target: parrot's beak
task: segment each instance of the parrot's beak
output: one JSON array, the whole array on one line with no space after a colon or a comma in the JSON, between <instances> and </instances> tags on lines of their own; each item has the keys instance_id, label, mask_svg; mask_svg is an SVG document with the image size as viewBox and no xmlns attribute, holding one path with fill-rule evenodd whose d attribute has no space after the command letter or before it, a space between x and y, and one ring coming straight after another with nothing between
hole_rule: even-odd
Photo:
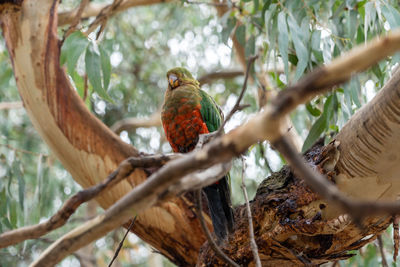
<instances>
[{"instance_id":1,"label":"parrot's beak","mask_svg":"<svg viewBox=\"0 0 400 267\"><path fill-rule=\"evenodd\" d=\"M173 89L179 86L179 81L178 77L174 74L170 74L168 77L169 84L171 87Z\"/></svg>"}]
</instances>

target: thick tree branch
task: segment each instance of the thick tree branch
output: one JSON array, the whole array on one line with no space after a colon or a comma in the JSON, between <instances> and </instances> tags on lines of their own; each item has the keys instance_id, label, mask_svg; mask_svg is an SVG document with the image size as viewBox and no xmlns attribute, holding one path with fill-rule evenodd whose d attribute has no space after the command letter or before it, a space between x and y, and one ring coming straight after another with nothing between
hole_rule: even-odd
<instances>
[{"instance_id":1,"label":"thick tree branch","mask_svg":"<svg viewBox=\"0 0 400 267\"><path fill-rule=\"evenodd\" d=\"M129 176L133 172L135 168L149 168L160 167L170 160L178 157L180 155L174 154L176 155L160 155L137 158L129 158L123 161L115 171L110 174L104 182L80 191L67 200L56 214L49 219L39 224L31 226L28 226L5 232L0 235L0 248L2 248L19 243L25 240L38 238L64 225L80 205L90 200L108 190L113 186Z\"/></svg>"},{"instance_id":2,"label":"thick tree branch","mask_svg":"<svg viewBox=\"0 0 400 267\"><path fill-rule=\"evenodd\" d=\"M282 126L286 115L298 105L327 90L334 85L344 82L345 77L350 78L350 72L346 75L341 75L339 80L335 81L330 77L339 70L328 65L309 74L297 84L280 93L264 110L246 123L225 135L210 142L200 151L190 153L180 158L170 162L153 175L145 182L139 185L112 206L103 214L61 238L45 251L32 266L42 266L47 263L56 263L75 250L104 235L109 231L125 222L135 214L139 213L159 202L167 199L169 188L182 177L196 170L210 167L217 163L228 161L243 152L251 145L261 140L267 139L279 146L281 151L289 160L303 178L308 179L314 177L313 188L323 196L332 201L338 201L345 210L349 210L346 200L334 185L327 186L323 177L315 173L296 155L296 151L287 145L286 138L282 137L286 131ZM339 61L342 70L362 70L400 48L400 31L396 31L383 38L375 40L369 45L355 49L332 62L332 66L337 66ZM376 203L373 210L370 203L355 202L359 209L369 211L374 214L395 213L400 211L400 206L395 203L389 204ZM371 52L375 53L373 57L368 56Z\"/></svg>"}]
</instances>

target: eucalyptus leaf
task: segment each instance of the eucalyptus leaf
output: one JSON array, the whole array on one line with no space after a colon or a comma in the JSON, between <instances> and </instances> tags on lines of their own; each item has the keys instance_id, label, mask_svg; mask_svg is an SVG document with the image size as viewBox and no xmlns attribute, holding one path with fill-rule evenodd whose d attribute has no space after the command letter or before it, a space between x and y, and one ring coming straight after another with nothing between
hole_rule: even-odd
<instances>
[{"instance_id":1,"label":"eucalyptus leaf","mask_svg":"<svg viewBox=\"0 0 400 267\"><path fill-rule=\"evenodd\" d=\"M237 39L237 40L240 44L240 45L244 47L246 43L246 27L243 23L242 25L239 25L236 30L235 35Z\"/></svg>"},{"instance_id":2,"label":"eucalyptus leaf","mask_svg":"<svg viewBox=\"0 0 400 267\"><path fill-rule=\"evenodd\" d=\"M295 20L291 17L289 15L288 19L288 23L290 31L293 41L297 57L299 61L298 62L296 67L296 71L294 79L295 81L299 79L302 75L307 67L309 56L308 50L302 40L300 33L300 29L297 24Z\"/></svg>"},{"instance_id":3,"label":"eucalyptus leaf","mask_svg":"<svg viewBox=\"0 0 400 267\"><path fill-rule=\"evenodd\" d=\"M387 21L388 21L391 28L392 29L394 29L400 26L400 15L399 11L398 11L388 3L384 3L386 4L382 7L382 12Z\"/></svg>"},{"instance_id":4,"label":"eucalyptus leaf","mask_svg":"<svg viewBox=\"0 0 400 267\"><path fill-rule=\"evenodd\" d=\"M61 49L60 64L62 65L67 64L68 73L72 74L74 70L78 60L81 55L85 50L87 47L89 43L89 41L80 31L76 31L68 36L65 40L63 44Z\"/></svg>"},{"instance_id":5,"label":"eucalyptus leaf","mask_svg":"<svg viewBox=\"0 0 400 267\"><path fill-rule=\"evenodd\" d=\"M101 64L100 54L96 49L94 43L90 43L86 50L85 61L86 74L87 73L89 81L92 85L95 92L101 97L106 100L110 102L114 102L103 87L102 85Z\"/></svg>"},{"instance_id":6,"label":"eucalyptus leaf","mask_svg":"<svg viewBox=\"0 0 400 267\"><path fill-rule=\"evenodd\" d=\"M283 61L285 74L288 80L289 74L289 67L288 62L289 64L288 55L289 37L286 20L286 16L284 12L280 12L278 15L279 34L278 37L279 50Z\"/></svg>"},{"instance_id":7,"label":"eucalyptus leaf","mask_svg":"<svg viewBox=\"0 0 400 267\"><path fill-rule=\"evenodd\" d=\"M326 128L326 117L324 116L320 116L315 122L311 128L309 133L305 141L304 142L302 149L302 152L304 152L310 148L321 135L324 131Z\"/></svg>"},{"instance_id":8,"label":"eucalyptus leaf","mask_svg":"<svg viewBox=\"0 0 400 267\"><path fill-rule=\"evenodd\" d=\"M253 34L248 40L246 43L245 50L246 59L247 58L253 56L255 53L255 37Z\"/></svg>"},{"instance_id":9,"label":"eucalyptus leaf","mask_svg":"<svg viewBox=\"0 0 400 267\"><path fill-rule=\"evenodd\" d=\"M110 81L111 75L111 66L110 57L107 51L100 45L99 48L101 61L101 65L103 80L103 87L106 91L108 89Z\"/></svg>"}]
</instances>

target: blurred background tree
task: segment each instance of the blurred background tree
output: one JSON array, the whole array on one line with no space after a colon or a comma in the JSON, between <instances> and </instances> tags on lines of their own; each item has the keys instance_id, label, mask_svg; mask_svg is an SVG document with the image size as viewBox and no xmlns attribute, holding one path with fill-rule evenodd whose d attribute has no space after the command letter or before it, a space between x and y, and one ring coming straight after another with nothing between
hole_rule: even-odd
<instances>
[{"instance_id":1,"label":"blurred background tree","mask_svg":"<svg viewBox=\"0 0 400 267\"><path fill-rule=\"evenodd\" d=\"M361 44L400 25L399 1L333 0L324 1L306 0L243 0L230 2L181 1L131 8L110 18L103 32L97 37L98 28L87 36L83 34L96 17L84 20L75 33L68 36L63 45L61 59L75 85L76 89L94 114L110 127L126 118L157 118L167 84L165 76L167 70L176 66L185 66L203 82L202 88L215 98L226 114L234 106L243 82L243 58L255 54L259 55L252 73L252 80L242 102L251 106L235 114L226 127L226 131L233 129L260 108L260 91L267 95L283 89L317 66L325 64L357 44ZM0 190L0 232L37 223L52 215L65 200L80 189L39 137L21 105L4 40L0 40ZM314 99L291 115L294 127L303 143L303 150L307 149L321 136L329 137L341 129L345 122L382 87L398 63L400 55L396 54L329 94ZM25 266L41 253L56 237L95 215L96 203L86 203L71 219L72 222L38 240L32 240L0 250L0 266ZM265 141L253 146L245 155L246 166L245 177L250 197L254 196L257 185L273 171L278 171L285 162ZM120 228L86 248L65 259L60 266L108 266L124 231ZM145 153L166 153L171 151L158 120L155 119L151 127L137 127L118 131L121 138ZM134 235L130 234L115 266L173 266ZM377 242L363 248L351 260L335 263L341 266L376 266L383 261ZM240 188L241 161L235 160L231 173L234 206L244 202ZM391 228L382 236L388 264L396 266L392 259ZM69 11L79 6L80 1L63 0L59 11ZM59 27L59 37L63 37L69 25ZM216 10L222 7L228 10L221 16ZM111 1L93 1L90 3L111 3Z\"/></svg>"}]
</instances>

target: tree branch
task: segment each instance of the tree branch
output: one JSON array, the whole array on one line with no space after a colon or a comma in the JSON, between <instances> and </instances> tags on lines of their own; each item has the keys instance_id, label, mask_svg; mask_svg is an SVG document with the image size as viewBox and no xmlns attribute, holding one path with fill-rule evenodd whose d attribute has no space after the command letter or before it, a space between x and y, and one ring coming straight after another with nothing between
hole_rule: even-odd
<instances>
[{"instance_id":1,"label":"tree branch","mask_svg":"<svg viewBox=\"0 0 400 267\"><path fill-rule=\"evenodd\" d=\"M242 182L241 186L243 193L245 201L247 217L249 226L249 234L250 244L254 259L256 267L261 267L262 265L261 264L260 257L259 257L257 244L255 240L253 222L251 210L248 197L245 183L244 179L245 163L244 159L242 157L242 175L241 173L242 178Z\"/></svg>"},{"instance_id":2,"label":"tree branch","mask_svg":"<svg viewBox=\"0 0 400 267\"><path fill-rule=\"evenodd\" d=\"M24 107L23 106L23 105L21 101L17 101L13 102L1 102L0 105L0 110L11 109L15 109Z\"/></svg>"},{"instance_id":3,"label":"tree branch","mask_svg":"<svg viewBox=\"0 0 400 267\"><path fill-rule=\"evenodd\" d=\"M213 239L212 235L208 229L203 216L202 200L201 197L202 193L201 189L200 189L195 192L196 211L200 221L203 231L207 238L208 242L218 257L219 257L225 262L229 264L230 266L239 267L239 265L237 264L231 259L221 250Z\"/></svg>"},{"instance_id":4,"label":"tree branch","mask_svg":"<svg viewBox=\"0 0 400 267\"><path fill-rule=\"evenodd\" d=\"M241 91L236 102L234 106L229 113L218 130L216 134L216 136L219 136L223 131L224 127L234 114L236 112L244 108L240 104L240 103L242 99L247 88L247 83L249 76L251 67L256 59L258 58L258 56L254 56L250 58L249 58L246 69L246 72L245 77Z\"/></svg>"},{"instance_id":5,"label":"tree branch","mask_svg":"<svg viewBox=\"0 0 400 267\"><path fill-rule=\"evenodd\" d=\"M274 143L288 160L299 175L307 181L315 191L328 200L339 203L345 211L349 210L371 214L395 213L400 211L400 206L395 203L384 204L380 203L349 202L338 190L333 184L329 184L322 176L312 171L296 153L283 136L286 131L282 126L286 115L298 105L338 84L343 82L351 76L350 70L360 71L389 55L400 48L400 31L395 31L383 38L374 40L371 44L357 48L333 61L330 65L318 69L307 75L295 85L282 92L260 113L241 126L221 137L213 140L206 144L202 150L189 153L181 158L171 161L154 174L145 182L136 187L99 216L64 236L57 241L42 254L32 266L45 266L45 264L54 264L75 250L102 236L111 230L120 225L136 214L169 197L168 189L182 177L196 170L208 168L217 163L228 161L243 152L251 145L261 140L267 139ZM349 209L350 204L359 210ZM335 74L339 75L338 80L334 80Z\"/></svg>"},{"instance_id":6,"label":"tree branch","mask_svg":"<svg viewBox=\"0 0 400 267\"><path fill-rule=\"evenodd\" d=\"M162 155L150 156L139 158L134 157L129 158L122 162L116 170L108 176L104 182L80 191L67 200L61 208L49 219L37 225L23 227L0 234L0 248L2 248L19 243L28 239L36 239L64 225L80 205L92 199L101 194L122 180L128 177L133 172L135 168L145 168L161 166L171 159L179 157L175 154L173 155Z\"/></svg>"},{"instance_id":7,"label":"tree branch","mask_svg":"<svg viewBox=\"0 0 400 267\"><path fill-rule=\"evenodd\" d=\"M126 118L116 122L110 127L114 132L118 134L125 130L128 131L132 131L142 127L151 127L160 126L161 124L161 117L160 112L156 112L148 118Z\"/></svg>"},{"instance_id":8,"label":"tree branch","mask_svg":"<svg viewBox=\"0 0 400 267\"><path fill-rule=\"evenodd\" d=\"M132 7L150 5L168 2L172 0L124 0L118 7L115 11L117 11L114 14L125 10ZM103 9L108 6L107 4L90 2L84 10L82 14L81 19L86 19L90 17L98 16ZM58 15L58 26L61 26L72 23L75 17L76 10L71 10L73 11L61 12Z\"/></svg>"},{"instance_id":9,"label":"tree branch","mask_svg":"<svg viewBox=\"0 0 400 267\"><path fill-rule=\"evenodd\" d=\"M231 79L244 75L244 72L240 70L232 70L230 71L220 71L208 73L200 77L198 80L199 81L201 85L208 84L212 83L214 80L223 79Z\"/></svg>"}]
</instances>

